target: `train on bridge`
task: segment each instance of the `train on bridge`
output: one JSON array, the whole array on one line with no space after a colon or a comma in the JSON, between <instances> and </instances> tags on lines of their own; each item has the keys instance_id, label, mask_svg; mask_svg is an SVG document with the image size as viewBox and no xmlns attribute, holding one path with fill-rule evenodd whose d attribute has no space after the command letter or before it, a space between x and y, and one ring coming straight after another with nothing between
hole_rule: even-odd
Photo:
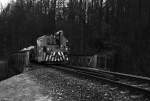
<instances>
[{"instance_id":1,"label":"train on bridge","mask_svg":"<svg viewBox=\"0 0 150 101\"><path fill-rule=\"evenodd\" d=\"M34 48L30 50L30 60L32 63L32 61L40 63L46 63L50 64L63 63L67 63L69 60L68 54L69 52L68 40L67 39L64 35L62 30L59 31L53 34L49 35L44 35L38 38L37 37L36 44L37 44Z\"/></svg>"},{"instance_id":2,"label":"train on bridge","mask_svg":"<svg viewBox=\"0 0 150 101\"><path fill-rule=\"evenodd\" d=\"M22 72L25 66L29 66L31 62L41 63L52 64L69 64L78 66L89 67L98 68L98 69L121 72L132 74L136 74L150 77L149 70L150 72L150 69L145 66L129 67L130 68L118 67L116 65L116 61L119 56L117 55L116 51L104 51L90 55L83 55L75 54L75 55L70 52L69 46L69 42L65 36L64 35L62 30L59 31L53 34L48 35L44 35L39 37L35 40L36 44L35 46L29 47L16 52L12 54L11 55L8 60L8 63L13 71L18 72Z\"/></svg>"}]
</instances>

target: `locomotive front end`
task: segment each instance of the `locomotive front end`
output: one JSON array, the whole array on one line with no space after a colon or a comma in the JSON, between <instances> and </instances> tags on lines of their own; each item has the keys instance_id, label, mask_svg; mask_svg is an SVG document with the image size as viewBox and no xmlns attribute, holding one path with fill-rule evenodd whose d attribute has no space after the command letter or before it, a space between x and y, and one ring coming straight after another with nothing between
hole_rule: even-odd
<instances>
[{"instance_id":1,"label":"locomotive front end","mask_svg":"<svg viewBox=\"0 0 150 101\"><path fill-rule=\"evenodd\" d=\"M45 35L41 37L40 36L37 40L37 53L36 58L37 62L44 62L50 64L58 64L67 63L69 60L68 54L69 52L67 44L68 41L64 36L62 32L63 31L59 31L53 35L48 35L50 36Z\"/></svg>"}]
</instances>

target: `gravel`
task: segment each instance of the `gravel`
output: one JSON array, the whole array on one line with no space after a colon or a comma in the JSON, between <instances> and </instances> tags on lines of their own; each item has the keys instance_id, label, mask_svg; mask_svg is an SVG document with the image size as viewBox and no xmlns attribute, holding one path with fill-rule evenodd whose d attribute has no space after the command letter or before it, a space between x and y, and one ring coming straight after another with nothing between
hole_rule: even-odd
<instances>
[{"instance_id":1,"label":"gravel","mask_svg":"<svg viewBox=\"0 0 150 101\"><path fill-rule=\"evenodd\" d=\"M50 68L40 68L42 69L33 70L11 78L7 80L0 83L0 96L1 100L0 101L19 101L22 99L21 101L150 101L150 100L143 97L142 94L139 98L137 95L131 95L128 90L122 90L116 87L110 86L112 85L105 84L100 81L97 81L85 78L79 77L79 75L72 75L72 74ZM5 89L7 92L11 91L6 88L12 88L12 85L14 89L20 89L10 93L6 93L6 95L1 96L2 93ZM12 94L16 96L14 99L11 95L10 97L11 93ZM17 94L21 94L18 97ZM2 86L5 84L7 86ZM24 90L25 89L24 93L22 90ZM3 99L7 99L6 98L8 99L6 100ZM19 100L15 100L18 99L20 99Z\"/></svg>"}]
</instances>

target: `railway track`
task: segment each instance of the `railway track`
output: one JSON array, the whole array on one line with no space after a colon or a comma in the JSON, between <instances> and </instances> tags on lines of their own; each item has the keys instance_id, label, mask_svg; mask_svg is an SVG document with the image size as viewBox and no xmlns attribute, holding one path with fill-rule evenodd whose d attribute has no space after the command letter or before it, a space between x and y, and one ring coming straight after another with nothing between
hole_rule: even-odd
<instances>
[{"instance_id":1,"label":"railway track","mask_svg":"<svg viewBox=\"0 0 150 101\"><path fill-rule=\"evenodd\" d=\"M140 95L141 97L141 95L145 97L150 99L150 78L139 76L132 75L126 74L115 72L107 71L94 68L86 67L82 67L67 65L50 65L44 64L46 65L40 64L38 64L39 68L44 68L42 67L46 68L49 67L62 70L67 71L71 73L71 72L77 74L82 75L86 77L98 80L104 81L105 83L106 84L114 86L112 87L112 91L113 90L117 88L118 89L122 89L123 92L121 93L127 93L131 95L133 95L133 97L136 97ZM37 64L36 65L37 67ZM34 68L34 65L33 66Z\"/></svg>"},{"instance_id":2,"label":"railway track","mask_svg":"<svg viewBox=\"0 0 150 101\"><path fill-rule=\"evenodd\" d=\"M81 74L89 77L89 76L97 79L102 80L106 82L108 82L113 85L116 85L116 87L128 89L130 92L127 93L141 94L146 97L150 98L150 78L138 76L126 74L114 72L106 71L93 68L85 67L70 66L68 65L60 66L52 65L52 67L59 69L60 69L73 72Z\"/></svg>"}]
</instances>

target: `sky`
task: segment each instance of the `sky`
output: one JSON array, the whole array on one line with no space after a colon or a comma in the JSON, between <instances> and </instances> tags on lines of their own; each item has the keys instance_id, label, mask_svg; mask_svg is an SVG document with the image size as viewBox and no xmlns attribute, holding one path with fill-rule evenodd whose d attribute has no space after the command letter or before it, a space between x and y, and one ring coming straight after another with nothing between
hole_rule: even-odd
<instances>
[{"instance_id":1,"label":"sky","mask_svg":"<svg viewBox=\"0 0 150 101\"><path fill-rule=\"evenodd\" d=\"M13 1L11 0L0 0L0 9L3 8L5 8L10 1Z\"/></svg>"},{"instance_id":2,"label":"sky","mask_svg":"<svg viewBox=\"0 0 150 101\"><path fill-rule=\"evenodd\" d=\"M11 1L9 0L0 0L0 3L4 6L5 6Z\"/></svg>"},{"instance_id":3,"label":"sky","mask_svg":"<svg viewBox=\"0 0 150 101\"><path fill-rule=\"evenodd\" d=\"M0 10L3 6L5 8L9 2L13 1L11 0L0 0ZM70 0L65 0L68 1ZM107 0L103 0L105 1Z\"/></svg>"}]
</instances>

